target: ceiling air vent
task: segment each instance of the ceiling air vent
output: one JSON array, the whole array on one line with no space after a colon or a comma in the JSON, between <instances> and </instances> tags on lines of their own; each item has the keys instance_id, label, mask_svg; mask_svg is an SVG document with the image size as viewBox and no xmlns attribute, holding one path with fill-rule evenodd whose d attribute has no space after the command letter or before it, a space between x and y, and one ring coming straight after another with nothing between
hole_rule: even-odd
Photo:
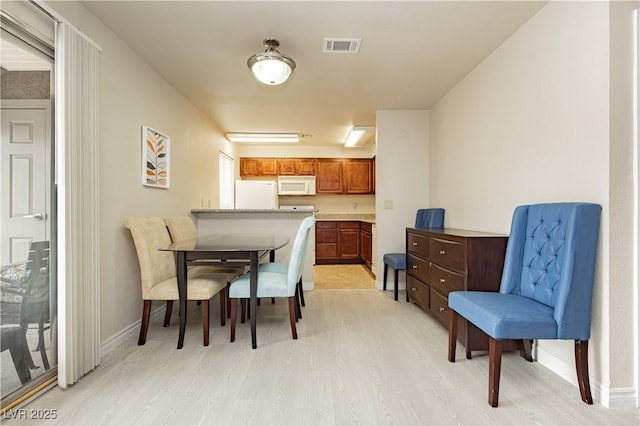
<instances>
[{"instance_id":1,"label":"ceiling air vent","mask_svg":"<svg viewBox=\"0 0 640 426\"><path fill-rule=\"evenodd\" d=\"M336 38L323 38L323 53L358 53L362 39Z\"/></svg>"}]
</instances>

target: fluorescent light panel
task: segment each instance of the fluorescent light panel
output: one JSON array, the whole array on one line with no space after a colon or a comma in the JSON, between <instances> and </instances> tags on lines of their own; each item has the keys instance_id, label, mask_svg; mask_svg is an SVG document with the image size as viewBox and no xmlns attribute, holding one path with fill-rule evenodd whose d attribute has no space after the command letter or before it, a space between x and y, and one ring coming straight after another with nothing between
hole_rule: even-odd
<instances>
[{"instance_id":1,"label":"fluorescent light panel","mask_svg":"<svg viewBox=\"0 0 640 426\"><path fill-rule=\"evenodd\" d=\"M366 140L365 136L369 133L374 131L374 126L361 126L353 126L350 131L345 141L345 147L358 147L363 145Z\"/></svg>"},{"instance_id":2,"label":"fluorescent light panel","mask_svg":"<svg viewBox=\"0 0 640 426\"><path fill-rule=\"evenodd\" d=\"M246 143L295 143L300 141L299 133L250 133L226 132L227 139L231 142Z\"/></svg>"}]
</instances>

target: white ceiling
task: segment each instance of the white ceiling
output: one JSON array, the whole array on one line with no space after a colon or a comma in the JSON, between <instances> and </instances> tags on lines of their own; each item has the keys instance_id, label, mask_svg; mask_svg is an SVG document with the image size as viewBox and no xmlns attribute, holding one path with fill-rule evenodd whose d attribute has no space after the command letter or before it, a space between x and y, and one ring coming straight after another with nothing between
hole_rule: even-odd
<instances>
[{"instance_id":1,"label":"white ceiling","mask_svg":"<svg viewBox=\"0 0 640 426\"><path fill-rule=\"evenodd\" d=\"M303 140L302 144L338 146L342 144L351 125L375 124L375 111L389 109L428 109L546 3L536 1L226 1L83 1L84 5L135 51L166 80L212 118L225 131L250 132L297 132L314 136ZM277 38L280 42L280 51L296 61L297 67L291 79L282 86L263 86L253 79L245 62L251 55L264 50L263 38ZM321 52L324 37L362 38L360 54L330 54Z\"/></svg>"}]
</instances>

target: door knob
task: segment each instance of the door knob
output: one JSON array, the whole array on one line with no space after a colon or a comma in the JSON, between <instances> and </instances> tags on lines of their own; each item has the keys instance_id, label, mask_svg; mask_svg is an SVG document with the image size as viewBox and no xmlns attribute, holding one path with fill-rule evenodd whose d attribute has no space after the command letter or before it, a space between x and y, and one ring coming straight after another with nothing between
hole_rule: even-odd
<instances>
[{"instance_id":1,"label":"door knob","mask_svg":"<svg viewBox=\"0 0 640 426\"><path fill-rule=\"evenodd\" d=\"M44 215L40 213L36 213L32 215L23 216L23 218L32 218L37 220L41 220L45 219L46 215Z\"/></svg>"}]
</instances>

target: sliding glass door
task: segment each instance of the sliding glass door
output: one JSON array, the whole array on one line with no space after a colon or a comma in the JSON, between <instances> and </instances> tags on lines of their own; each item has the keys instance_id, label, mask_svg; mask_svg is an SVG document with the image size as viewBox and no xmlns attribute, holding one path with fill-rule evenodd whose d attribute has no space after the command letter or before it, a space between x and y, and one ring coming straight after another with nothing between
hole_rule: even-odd
<instances>
[{"instance_id":1,"label":"sliding glass door","mask_svg":"<svg viewBox=\"0 0 640 426\"><path fill-rule=\"evenodd\" d=\"M24 9L8 10L2 5L2 26L0 32L0 119L0 332L1 397L3 410L11 406L33 390L55 379L57 362L55 255L55 203L53 173L53 48L42 34L26 23L30 19L22 12L38 14L24 1ZM40 16L35 19L41 22L48 19ZM54 26L52 20L49 27L52 35Z\"/></svg>"}]
</instances>

